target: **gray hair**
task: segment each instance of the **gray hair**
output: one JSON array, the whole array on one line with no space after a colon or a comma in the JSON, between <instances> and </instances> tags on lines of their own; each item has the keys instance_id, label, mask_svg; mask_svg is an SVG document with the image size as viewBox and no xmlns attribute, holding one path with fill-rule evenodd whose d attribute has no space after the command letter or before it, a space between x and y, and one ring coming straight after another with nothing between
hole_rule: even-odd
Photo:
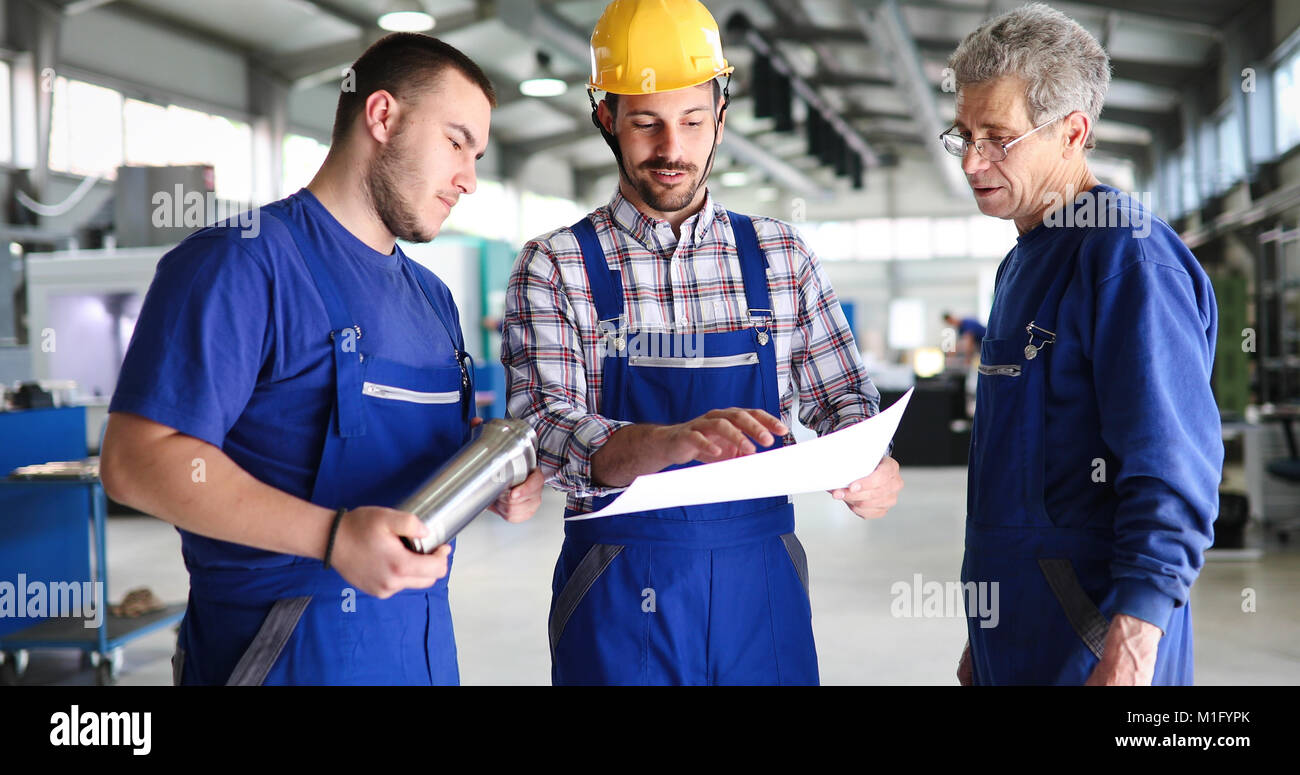
<instances>
[{"instance_id":1,"label":"gray hair","mask_svg":"<svg viewBox=\"0 0 1300 775\"><path fill-rule=\"evenodd\" d=\"M1034 125L1078 111L1085 112L1094 127L1100 115L1110 80L1109 56L1095 38L1075 21L1044 3L1032 3L989 20L965 38L949 58L948 65L953 71L958 89L965 85L981 83L1005 76L1016 76L1028 82L1025 97L1030 118ZM1084 147L1090 149L1096 145L1091 127Z\"/></svg>"}]
</instances>

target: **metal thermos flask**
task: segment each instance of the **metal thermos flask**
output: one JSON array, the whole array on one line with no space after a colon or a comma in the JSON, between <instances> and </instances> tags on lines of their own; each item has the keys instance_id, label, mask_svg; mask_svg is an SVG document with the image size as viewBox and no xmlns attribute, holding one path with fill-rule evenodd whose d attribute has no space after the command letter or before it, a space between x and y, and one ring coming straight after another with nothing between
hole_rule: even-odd
<instances>
[{"instance_id":1,"label":"metal thermos flask","mask_svg":"<svg viewBox=\"0 0 1300 775\"><path fill-rule=\"evenodd\" d=\"M415 514L432 531L424 538L402 538L408 549L426 554L447 543L506 490L522 483L536 466L536 434L525 422L513 419L493 419L480 426L479 436L433 474L418 490L394 508Z\"/></svg>"}]
</instances>

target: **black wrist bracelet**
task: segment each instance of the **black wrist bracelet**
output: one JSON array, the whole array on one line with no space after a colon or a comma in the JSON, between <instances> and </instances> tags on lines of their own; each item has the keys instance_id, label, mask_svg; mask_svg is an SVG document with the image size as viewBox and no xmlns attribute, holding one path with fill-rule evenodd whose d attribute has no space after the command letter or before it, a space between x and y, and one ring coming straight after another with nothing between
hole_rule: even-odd
<instances>
[{"instance_id":1,"label":"black wrist bracelet","mask_svg":"<svg viewBox=\"0 0 1300 775\"><path fill-rule=\"evenodd\" d=\"M340 507L336 512L332 521L329 533L327 545L323 560L324 569L329 569L332 554L338 530L343 516L348 509Z\"/></svg>"}]
</instances>

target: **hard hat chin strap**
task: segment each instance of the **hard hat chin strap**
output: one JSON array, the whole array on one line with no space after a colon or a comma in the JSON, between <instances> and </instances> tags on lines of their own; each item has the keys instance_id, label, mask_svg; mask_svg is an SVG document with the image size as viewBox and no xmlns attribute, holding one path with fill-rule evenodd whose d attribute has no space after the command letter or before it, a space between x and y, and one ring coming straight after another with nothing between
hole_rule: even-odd
<instances>
[{"instance_id":1,"label":"hard hat chin strap","mask_svg":"<svg viewBox=\"0 0 1300 775\"><path fill-rule=\"evenodd\" d=\"M624 167L622 154L616 136L605 128L599 119L597 102L594 98L594 90L589 88L587 93L591 107L591 121L597 128L615 156L621 177L631 184L631 180ZM730 103L730 95L729 88L732 75L728 74L722 90L723 103L716 116L713 144L710 154L705 166L705 171L701 178L701 185L711 172L711 168L718 145L718 138L724 114Z\"/></svg>"},{"instance_id":2,"label":"hard hat chin strap","mask_svg":"<svg viewBox=\"0 0 1300 775\"><path fill-rule=\"evenodd\" d=\"M727 81L724 85L722 91L723 103L718 112L715 123L715 129L712 148L708 159L706 163L704 172L701 176L700 185L704 185L704 182L711 173L712 166L718 145L718 137L725 112L729 105L730 99L729 89L731 78L731 74L727 74ZM694 199L694 191L691 198Z\"/></svg>"},{"instance_id":3,"label":"hard hat chin strap","mask_svg":"<svg viewBox=\"0 0 1300 775\"><path fill-rule=\"evenodd\" d=\"M594 98L594 90L589 88L587 93L591 107L591 121L599 131L616 158L621 177L628 178L623 165L623 157L615 135L608 131L599 119L597 102Z\"/></svg>"}]
</instances>

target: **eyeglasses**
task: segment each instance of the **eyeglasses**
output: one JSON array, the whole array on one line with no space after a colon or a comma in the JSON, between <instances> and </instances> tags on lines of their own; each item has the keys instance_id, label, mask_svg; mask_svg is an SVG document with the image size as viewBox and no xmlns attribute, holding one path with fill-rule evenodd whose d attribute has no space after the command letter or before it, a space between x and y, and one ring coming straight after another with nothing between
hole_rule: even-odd
<instances>
[{"instance_id":1,"label":"eyeglasses","mask_svg":"<svg viewBox=\"0 0 1300 775\"><path fill-rule=\"evenodd\" d=\"M992 138L984 138L973 140L966 139L952 129L938 136L946 151L955 157L964 158L968 147L972 145L980 156L992 162L1000 162L1005 160L1011 147L1046 126L1060 119L1052 119L1005 143L1001 143Z\"/></svg>"}]
</instances>

